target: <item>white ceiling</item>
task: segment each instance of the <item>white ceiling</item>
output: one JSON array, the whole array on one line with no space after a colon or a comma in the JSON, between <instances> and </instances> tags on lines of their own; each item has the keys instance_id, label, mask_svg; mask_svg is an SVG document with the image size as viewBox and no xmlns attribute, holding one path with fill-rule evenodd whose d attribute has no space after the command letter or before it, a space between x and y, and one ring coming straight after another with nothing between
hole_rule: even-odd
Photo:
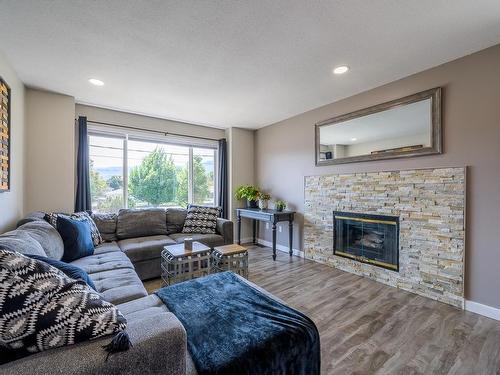
<instances>
[{"instance_id":1,"label":"white ceiling","mask_svg":"<svg viewBox=\"0 0 500 375\"><path fill-rule=\"evenodd\" d=\"M0 0L0 46L26 85L73 95L78 102L160 117L219 127L232 126L258 128L491 46L500 43L500 1L496 0L342 0L254 0L250 1L208 0L149 1L131 0L52 0ZM344 76L333 76L332 67L347 63L352 70ZM105 87L93 87L87 81L91 76L105 81Z\"/></svg>"},{"instance_id":2,"label":"white ceiling","mask_svg":"<svg viewBox=\"0 0 500 375\"><path fill-rule=\"evenodd\" d=\"M427 134L430 140L431 126L431 99L427 99L397 107L384 111L342 122L320 127L320 143L326 145L334 145L332 144L347 145L356 144L396 138Z\"/></svg>"}]
</instances>

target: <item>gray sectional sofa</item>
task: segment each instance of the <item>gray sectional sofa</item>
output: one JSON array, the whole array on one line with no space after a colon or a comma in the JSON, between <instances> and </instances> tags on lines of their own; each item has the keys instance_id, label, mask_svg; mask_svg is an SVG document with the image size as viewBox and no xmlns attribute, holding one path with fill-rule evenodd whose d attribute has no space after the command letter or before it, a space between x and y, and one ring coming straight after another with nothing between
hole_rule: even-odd
<instances>
[{"instance_id":1,"label":"gray sectional sofa","mask_svg":"<svg viewBox=\"0 0 500 375\"><path fill-rule=\"evenodd\" d=\"M217 221L216 234L189 234L181 233L188 210L177 208L153 208L151 209L121 209L118 214L93 214L92 216L103 238L108 243L104 244L109 253L112 248L119 250L125 254L133 265L137 274L141 280L145 280L160 277L161 273L160 257L164 246L179 243L183 243L185 238L190 237L211 247L233 243L233 223L229 220L219 218ZM84 258L78 266L84 268L88 265L92 269L98 269L100 263L108 260L115 261L116 255L103 255L99 258L88 257L89 259ZM30 214L18 223L18 229L23 229L25 224L35 221L44 221L44 212L35 212Z\"/></svg>"},{"instance_id":2,"label":"gray sectional sofa","mask_svg":"<svg viewBox=\"0 0 500 375\"><path fill-rule=\"evenodd\" d=\"M216 234L185 235L181 233L186 213L184 209L145 209L141 210L122 210L116 215L94 215L94 220L106 242L96 247L93 255L71 262L86 271L104 299L116 305L128 321L128 332L133 345L133 350L112 355L106 362L106 352L101 348L111 340L106 338L43 352L0 366L0 374L141 374L196 374L187 347L185 330L180 322L155 295L148 295L141 280L160 277L160 253L165 245L183 242L184 238L191 237L212 247L233 242L233 226L231 221L218 219ZM0 235L0 245L27 254L37 254L61 260L64 247L58 232L43 217L43 213L36 211L20 221L16 230Z\"/></svg>"}]
</instances>

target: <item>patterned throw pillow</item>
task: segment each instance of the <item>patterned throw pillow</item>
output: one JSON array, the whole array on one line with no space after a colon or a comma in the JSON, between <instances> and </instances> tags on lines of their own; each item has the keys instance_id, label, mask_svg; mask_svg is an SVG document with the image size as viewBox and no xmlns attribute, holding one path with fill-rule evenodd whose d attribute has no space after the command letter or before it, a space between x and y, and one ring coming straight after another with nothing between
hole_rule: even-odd
<instances>
[{"instance_id":1,"label":"patterned throw pillow","mask_svg":"<svg viewBox=\"0 0 500 375\"><path fill-rule=\"evenodd\" d=\"M45 220L55 228L57 229L57 219L60 214L56 213L45 213L44 218Z\"/></svg>"},{"instance_id":2,"label":"patterned throw pillow","mask_svg":"<svg viewBox=\"0 0 500 375\"><path fill-rule=\"evenodd\" d=\"M114 305L105 301L83 281L71 279L56 268L44 262L29 258L16 252L0 249L0 364L8 362L34 353L58 347L69 345L112 334L125 335L126 320Z\"/></svg>"},{"instance_id":3,"label":"patterned throw pillow","mask_svg":"<svg viewBox=\"0 0 500 375\"><path fill-rule=\"evenodd\" d=\"M104 242L98 229L94 221L90 215L86 212L79 212L69 215L64 215L76 219L86 221L90 224L92 240L94 246L98 246L100 244ZM57 220L59 216L65 214L53 213L46 213L44 217L45 220L50 223L53 227L57 229Z\"/></svg>"},{"instance_id":4,"label":"patterned throw pillow","mask_svg":"<svg viewBox=\"0 0 500 375\"><path fill-rule=\"evenodd\" d=\"M220 207L209 207L205 206L189 205L187 215L184 224L182 232L185 233L189 233L212 234L216 233L216 229L217 219L220 213Z\"/></svg>"}]
</instances>

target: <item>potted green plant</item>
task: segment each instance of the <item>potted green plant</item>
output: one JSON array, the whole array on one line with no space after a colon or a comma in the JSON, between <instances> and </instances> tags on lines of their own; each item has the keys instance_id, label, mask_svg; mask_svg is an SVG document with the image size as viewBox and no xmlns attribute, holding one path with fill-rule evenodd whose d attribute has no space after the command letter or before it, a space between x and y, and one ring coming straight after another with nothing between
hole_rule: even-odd
<instances>
[{"instance_id":1,"label":"potted green plant","mask_svg":"<svg viewBox=\"0 0 500 375\"><path fill-rule=\"evenodd\" d=\"M285 201L281 200L277 200L275 203L275 209L280 212L284 210L287 206L287 203Z\"/></svg>"},{"instance_id":2,"label":"potted green plant","mask_svg":"<svg viewBox=\"0 0 500 375\"><path fill-rule=\"evenodd\" d=\"M250 185L242 185L244 186L239 186L236 190L235 194L235 198L239 200L245 199L246 201L246 207L249 208L258 208L259 190L257 187Z\"/></svg>"},{"instance_id":3,"label":"potted green plant","mask_svg":"<svg viewBox=\"0 0 500 375\"><path fill-rule=\"evenodd\" d=\"M260 192L262 193L259 193L259 207L261 210L269 208L268 207L268 203L271 198L270 194L264 193Z\"/></svg>"}]
</instances>

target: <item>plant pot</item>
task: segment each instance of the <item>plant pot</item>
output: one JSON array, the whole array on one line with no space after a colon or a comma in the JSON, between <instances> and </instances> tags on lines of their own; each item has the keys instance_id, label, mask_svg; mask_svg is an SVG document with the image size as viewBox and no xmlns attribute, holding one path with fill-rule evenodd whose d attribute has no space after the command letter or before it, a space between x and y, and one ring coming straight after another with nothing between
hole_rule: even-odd
<instances>
[{"instance_id":1,"label":"plant pot","mask_svg":"<svg viewBox=\"0 0 500 375\"><path fill-rule=\"evenodd\" d=\"M283 207L276 207L276 211L281 212L283 211Z\"/></svg>"},{"instance_id":2,"label":"plant pot","mask_svg":"<svg viewBox=\"0 0 500 375\"><path fill-rule=\"evenodd\" d=\"M258 208L258 201L254 200L249 200L245 201L247 202L247 208Z\"/></svg>"},{"instance_id":3,"label":"plant pot","mask_svg":"<svg viewBox=\"0 0 500 375\"><path fill-rule=\"evenodd\" d=\"M261 210L268 209L268 200L263 200L259 199L259 207Z\"/></svg>"}]
</instances>

